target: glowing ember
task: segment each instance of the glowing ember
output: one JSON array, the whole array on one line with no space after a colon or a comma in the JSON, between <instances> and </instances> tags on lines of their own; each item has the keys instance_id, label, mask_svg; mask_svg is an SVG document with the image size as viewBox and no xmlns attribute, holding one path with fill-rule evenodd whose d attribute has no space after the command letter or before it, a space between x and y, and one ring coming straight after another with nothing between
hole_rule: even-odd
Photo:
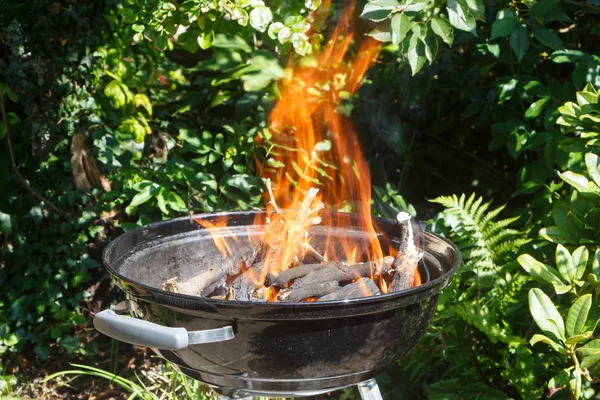
<instances>
[{"instance_id":1,"label":"glowing ember","mask_svg":"<svg viewBox=\"0 0 600 400\"><path fill-rule=\"evenodd\" d=\"M243 273L236 278L226 298L256 300L257 296L268 301L313 301L324 295L323 299L335 299L340 282L355 282L342 287L350 297L368 296L395 290L399 280L420 283L420 278L415 269L421 255L411 242L404 257L393 257L399 250L391 248L385 256L372 223L371 208L371 182L368 166L362 154L358 138L349 120L337 111L341 103L352 96L359 87L368 68L373 65L380 51L380 43L368 37L355 38L353 22L354 1L345 10L328 44L320 53L304 59L291 61L280 89L282 95L269 116L269 129L258 139L270 145L265 162L259 162L259 170L266 183L267 222L261 242L262 259L259 266L253 266L245 258L235 254L227 240L232 237L224 227L225 221L214 223L201 222L209 231L224 259L235 258L244 261ZM328 234L320 253L310 246L308 230L314 225L324 226L318 214L325 204L335 211L350 211L360 218L356 227L363 234L360 239L345 239L336 234L336 230L347 225L347 220L342 217L334 219L339 226L327 226ZM291 282L285 270L292 268L295 275L299 264L307 255L321 263L312 265L312 271L304 275L299 275L291 286L286 282ZM398 267L394 261L401 259L411 263L409 270L388 279L382 278L383 273ZM330 4L327 0L316 13L323 16ZM357 47L353 57L350 50ZM270 281L267 289L263 284Z\"/></svg>"}]
</instances>

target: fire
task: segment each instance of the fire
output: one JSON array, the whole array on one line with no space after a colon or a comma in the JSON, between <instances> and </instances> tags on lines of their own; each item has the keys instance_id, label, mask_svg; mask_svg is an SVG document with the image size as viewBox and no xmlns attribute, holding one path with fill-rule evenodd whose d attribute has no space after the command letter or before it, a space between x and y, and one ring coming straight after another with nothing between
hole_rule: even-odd
<instances>
[{"instance_id":1,"label":"fire","mask_svg":"<svg viewBox=\"0 0 600 400\"><path fill-rule=\"evenodd\" d=\"M384 257L371 220L371 182L368 166L362 154L358 138L349 120L337 111L338 107L358 89L368 68L373 65L380 51L380 44L372 38L362 38L353 60L346 62L355 39L352 17L354 13L354 1L344 11L330 41L321 53L299 63L291 62L286 71L286 78L281 86L281 96L269 117L269 142L272 148L265 163L259 166L262 176L269 179L272 184L269 194L281 210L301 210L309 192L318 188L319 199L332 208L350 210L362 217L358 227L365 233L366 243L339 243L340 238L328 237L325 256L329 257L336 253L332 246L341 244L344 254L335 254L340 259L354 261L367 249L367 260L377 260ZM267 258L272 257L273 269L288 268L293 260L290 256L305 253L290 249L288 253L278 256L267 251ZM294 226L293 222L288 224L287 229L304 231L306 226ZM272 236L272 228L265 233ZM321 7L329 7L328 2ZM329 232L335 232L334 226Z\"/></svg>"},{"instance_id":2,"label":"fire","mask_svg":"<svg viewBox=\"0 0 600 400\"><path fill-rule=\"evenodd\" d=\"M330 40L320 53L300 60L292 59L286 69L285 78L279 87L281 95L268 119L268 130L258 139L270 145L265 161L258 163L260 173L267 183L265 198L268 219L264 232L262 252L264 267L250 276L253 282L262 285L267 275L275 275L293 266L312 249L308 229L314 225L325 226L318 214L324 207L337 211L349 211L360 218L357 227L363 235L361 239L347 239L334 235L338 227L347 226L348 220L341 217L336 218L336 226L326 226L328 234L321 250L323 259L351 263L373 261L377 263L376 268L380 268L384 255L372 222L371 207L371 180L368 166L360 147L358 138L349 119L338 111L340 105L357 91L368 69L374 64L381 49L380 43L369 37L359 37L355 34L353 18L355 5L353 0L344 10ZM224 257L232 256L231 250L220 233L225 225L223 220L213 224L203 221L202 225L211 231L217 247ZM273 287L263 288L262 292L266 301L276 301L278 290ZM321 18L326 14L331 1L325 1L312 18ZM382 278L379 287L384 294L388 291L389 283Z\"/></svg>"}]
</instances>

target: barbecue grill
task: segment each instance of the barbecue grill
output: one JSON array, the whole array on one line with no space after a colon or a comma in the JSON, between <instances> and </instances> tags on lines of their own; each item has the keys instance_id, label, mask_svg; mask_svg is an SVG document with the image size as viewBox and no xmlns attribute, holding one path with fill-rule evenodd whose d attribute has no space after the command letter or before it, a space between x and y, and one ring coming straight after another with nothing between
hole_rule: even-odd
<instances>
[{"instance_id":1,"label":"barbecue grill","mask_svg":"<svg viewBox=\"0 0 600 400\"><path fill-rule=\"evenodd\" d=\"M389 294L338 301L288 303L232 301L185 295L161 290L162 283L174 276L185 277L211 267L219 254L210 233L195 221L200 218L210 222L227 218L227 229L239 240L243 241L260 234L266 216L262 211L251 211L200 215L159 222L127 232L109 244L104 252L104 265L114 281L126 294L128 299L112 309L99 312L94 319L95 329L118 340L151 348L187 375L205 383L225 398L248 398L252 396L297 397L314 395L358 384L362 399L382 399L374 377L395 360L409 353L419 341L433 314L440 291L449 284L461 262L460 252L450 241L430 232L424 232L424 256L418 268L422 283L412 288ZM333 238L359 239L363 234L358 227L358 217L350 214L333 212L325 215L324 219L343 220L343 224L324 224L338 227L331 234ZM375 229L380 243L400 243L403 231L395 220L373 218ZM318 244L330 228L316 226L311 229L311 242Z\"/></svg>"}]
</instances>

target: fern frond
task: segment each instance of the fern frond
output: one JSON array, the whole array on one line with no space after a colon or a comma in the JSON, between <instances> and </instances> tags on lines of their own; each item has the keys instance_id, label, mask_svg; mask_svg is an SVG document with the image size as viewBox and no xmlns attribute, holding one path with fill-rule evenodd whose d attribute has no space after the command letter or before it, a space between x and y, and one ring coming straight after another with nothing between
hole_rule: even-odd
<instances>
[{"instance_id":1,"label":"fern frond","mask_svg":"<svg viewBox=\"0 0 600 400\"><path fill-rule=\"evenodd\" d=\"M443 205L446 209L443 214L447 223L451 229L451 238L460 249L464 259L463 271L471 270L476 272L482 277L490 273L497 273L514 263L515 255L520 247L531 241L527 237L527 233L510 227L519 217L495 220L505 207L505 204L489 211L492 201L484 202L482 197L476 197L474 193L467 198L464 193L459 197L455 195L451 196L442 196L429 201Z\"/></svg>"}]
</instances>

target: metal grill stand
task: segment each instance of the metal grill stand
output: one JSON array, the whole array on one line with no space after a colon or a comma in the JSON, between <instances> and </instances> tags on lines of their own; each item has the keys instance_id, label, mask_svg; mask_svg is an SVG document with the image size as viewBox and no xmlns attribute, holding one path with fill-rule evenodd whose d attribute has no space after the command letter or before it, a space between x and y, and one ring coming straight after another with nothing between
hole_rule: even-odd
<instances>
[{"instance_id":1,"label":"metal grill stand","mask_svg":"<svg viewBox=\"0 0 600 400\"><path fill-rule=\"evenodd\" d=\"M361 382L357 385L362 400L384 400L375 379L369 379L369 380ZM263 396L274 397L301 397L325 393L327 392L315 393L259 393ZM254 400L255 398L253 395L241 397L235 394L231 397L223 395L218 395L218 400Z\"/></svg>"}]
</instances>

